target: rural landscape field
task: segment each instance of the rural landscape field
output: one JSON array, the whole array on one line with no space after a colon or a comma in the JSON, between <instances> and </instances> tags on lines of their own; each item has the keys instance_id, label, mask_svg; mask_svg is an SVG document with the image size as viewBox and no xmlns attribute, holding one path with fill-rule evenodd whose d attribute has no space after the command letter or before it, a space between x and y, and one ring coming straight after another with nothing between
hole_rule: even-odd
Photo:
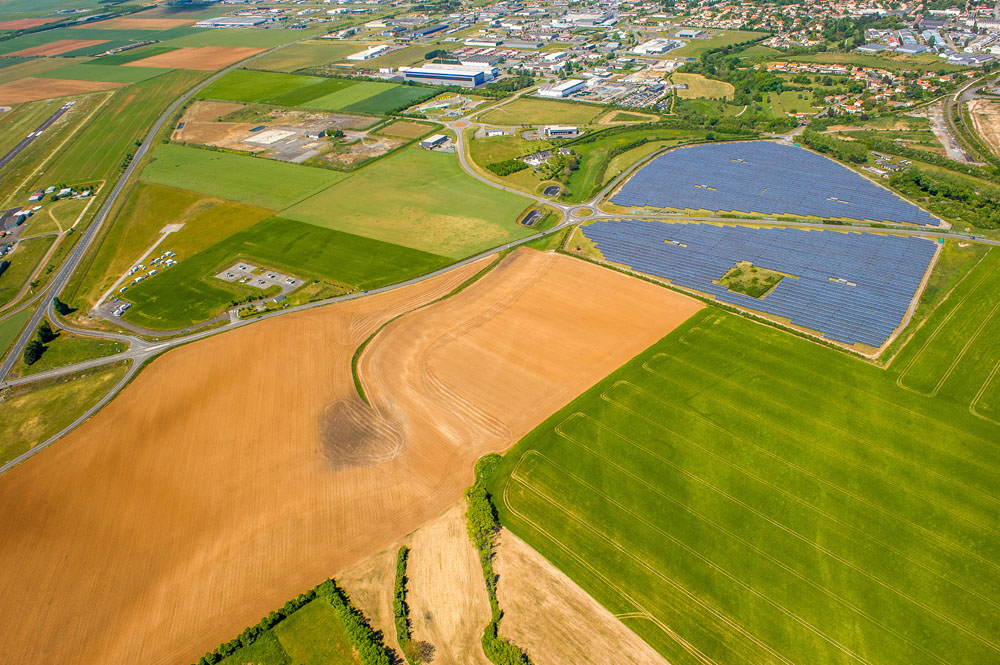
<instances>
[{"instance_id":1,"label":"rural landscape field","mask_svg":"<svg viewBox=\"0 0 1000 665\"><path fill-rule=\"evenodd\" d=\"M386 0L0 0L0 607L9 621L0 635L0 662L33 664L268 665L962 665L1000 662L1000 27L996 8L982 3L682 2L432 2L406 6Z\"/></svg>"}]
</instances>

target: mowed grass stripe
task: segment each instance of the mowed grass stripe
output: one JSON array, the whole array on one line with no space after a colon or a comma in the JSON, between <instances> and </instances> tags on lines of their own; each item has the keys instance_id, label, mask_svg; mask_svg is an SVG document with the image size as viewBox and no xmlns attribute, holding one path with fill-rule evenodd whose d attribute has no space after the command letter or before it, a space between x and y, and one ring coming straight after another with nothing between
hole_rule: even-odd
<instances>
[{"instance_id":1,"label":"mowed grass stripe","mask_svg":"<svg viewBox=\"0 0 1000 665\"><path fill-rule=\"evenodd\" d=\"M517 479L552 497L550 488L562 489L556 496L574 496L574 507L578 506L581 493L590 494L593 502L607 501L619 509L620 515L609 515L611 524L595 524L605 533L618 533L619 542L627 542L644 558L663 556L684 571L699 568L689 560L709 566L719 574L805 627L818 638L855 660L867 662L866 658L831 636L822 626L863 624L868 630L883 630L886 644L912 656L930 657L937 662L947 662L925 649L917 640L924 639L926 630L940 630L944 627L929 617L891 615L886 618L898 625L890 626L859 606L858 602L875 606L874 611L881 613L884 607L870 592L850 601L829 590L711 520L685 508L683 502L675 500L604 456L584 453L574 466L607 475L599 489L552 459L582 454L581 447L568 439L555 444L551 450L552 457L535 452L525 456L518 468ZM655 549L651 552L642 550L644 540L636 530L637 525L654 532ZM655 523L643 516L643 506L648 502L657 502L658 510ZM664 538L678 548L672 552L661 547ZM955 634L940 637L955 641ZM921 627L915 620L923 620L926 625ZM762 622L768 618L754 614ZM807 568L813 575L817 568ZM730 566L736 560L739 566Z\"/></svg>"},{"instance_id":2,"label":"mowed grass stripe","mask_svg":"<svg viewBox=\"0 0 1000 665\"><path fill-rule=\"evenodd\" d=\"M930 619L916 602L890 615L884 612L884 607L909 596L868 570L868 566L879 568L879 550L874 544L865 551L862 566L830 549L830 541L818 546L797 530L804 524L801 510L769 517L764 511L774 488L748 481L752 476L741 474L735 481L726 474L714 474L707 468L694 472L692 464L679 465L671 459L690 461L697 458L693 441L677 436L665 436L665 432L643 431L641 441L628 437L582 414L577 414L560 425L555 431L564 441L556 441L546 452L556 459L575 459L577 455L588 453L644 485L644 491L658 495L641 497L640 504L656 501L659 519L671 524L675 532L683 532L684 517L664 516L664 498L681 510L733 538L740 538L748 548L852 611L863 615L902 639L923 621L932 632L943 627L937 618ZM976 602L947 580L934 580L933 602L937 602L938 594L946 593L974 604L968 619L995 629L995 606ZM612 474L602 483L605 491L616 497L618 490L629 488L629 482ZM711 551L702 534L687 531L689 537L685 542L700 542L699 552ZM855 548L860 543L840 538L839 543ZM780 557L767 554L767 548L781 553ZM924 651L918 640L909 646ZM883 573L895 574L892 567L886 567ZM824 589L820 584L827 584L834 589ZM821 571L821 580L813 579ZM950 628L952 636L959 633Z\"/></svg>"},{"instance_id":3,"label":"mowed grass stripe","mask_svg":"<svg viewBox=\"0 0 1000 665\"><path fill-rule=\"evenodd\" d=\"M681 594L682 607L669 610L672 630L717 662L759 662L775 658L758 652L736 657L728 646L749 640L731 622L761 634L783 658L796 662L855 662L851 656L807 649L818 636L787 616L765 615L779 627L759 626L762 609L734 598L733 584L718 580L716 570L657 532L662 531L805 620L859 657L874 663L995 662L1000 656L1000 573L993 553L997 551L995 492L980 492L966 474L993 474L991 463L981 468L948 452L971 456L977 445L1000 440L1000 429L970 415L967 408L914 395L896 388L893 374L778 331L709 308L566 407L525 438L508 454L491 484L503 521L605 603L628 596L655 618L667 616L654 598L664 584L634 573L621 558L602 560L609 547L593 533L606 532L656 570L688 586L701 603ZM856 378L862 391L905 405L908 419L949 435L935 442L939 454L910 465L896 448L881 447L898 425L873 423L880 445L866 448L864 401L841 405L845 416L824 429L812 421L829 415L825 403L810 411L826 384L811 373L837 377L826 400L834 403ZM547 472L531 483L592 528L567 531L568 514L523 488L520 463L535 450L551 461ZM705 602L725 610L727 620L716 619L717 638L700 631ZM810 371L790 372L769 358L787 347L787 363L802 362ZM955 476L959 484L934 485L922 496L921 479L943 480L928 470ZM610 582L602 584L563 548L602 572ZM888 421L896 416L892 409L869 401L867 408ZM936 492L952 494L949 513L934 502ZM656 640L674 658L679 640ZM696 372L675 357L688 361L699 358L707 372ZM734 367L727 350L743 354ZM759 344L767 351L758 358L753 352ZM655 367L668 377L655 375L646 368Z\"/></svg>"},{"instance_id":4,"label":"mowed grass stripe","mask_svg":"<svg viewBox=\"0 0 1000 665\"><path fill-rule=\"evenodd\" d=\"M794 408L788 400L777 401L769 394L791 388L795 385L779 376L770 377L766 384L748 387L727 379L727 372L711 372L698 365L676 357L658 354L643 365L646 370L669 381L673 372L689 372L702 375L705 383L726 387L727 394L735 394L733 401L754 402L754 416L769 415L786 421L797 437L811 436L819 440L829 439L831 430L838 435L836 449L824 447L824 451L859 473L877 477L875 483L940 504L948 512L959 511L955 515L990 531L996 536L1000 533L989 520L995 515L1000 503L989 491L1000 483L1000 472L966 464L962 460L945 456L941 459L914 458L905 451L898 452L891 446L881 446L881 441L907 437L890 423L863 409L844 416L842 411L829 403L823 405L823 395L803 390L803 396L812 395L817 399L810 402L808 410ZM875 465L886 455L900 463L891 478ZM730 365L729 371L748 369L743 365ZM920 488L919 495L906 487L911 483ZM970 483L957 481L953 476L975 480ZM727 359L722 356L714 356L724 365ZM961 510L975 504L977 511ZM955 485L965 491L959 494L954 493ZM854 435L855 431L865 432L864 438ZM870 487L868 480L858 483L864 487ZM928 490L933 490L933 496L927 499ZM717 349L710 349L708 354L716 354Z\"/></svg>"}]
</instances>

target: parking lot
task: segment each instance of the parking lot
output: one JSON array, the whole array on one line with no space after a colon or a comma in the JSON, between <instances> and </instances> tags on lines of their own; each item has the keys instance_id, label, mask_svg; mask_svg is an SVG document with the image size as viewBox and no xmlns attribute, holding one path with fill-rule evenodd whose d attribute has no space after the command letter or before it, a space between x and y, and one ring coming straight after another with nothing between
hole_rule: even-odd
<instances>
[{"instance_id":1,"label":"parking lot","mask_svg":"<svg viewBox=\"0 0 1000 665\"><path fill-rule=\"evenodd\" d=\"M273 286L278 286L281 290L281 296L289 293L300 287L303 281L298 278L275 271L259 267L246 262L237 262L227 269L215 275L216 278L232 283L239 283L259 289L263 291Z\"/></svg>"}]
</instances>

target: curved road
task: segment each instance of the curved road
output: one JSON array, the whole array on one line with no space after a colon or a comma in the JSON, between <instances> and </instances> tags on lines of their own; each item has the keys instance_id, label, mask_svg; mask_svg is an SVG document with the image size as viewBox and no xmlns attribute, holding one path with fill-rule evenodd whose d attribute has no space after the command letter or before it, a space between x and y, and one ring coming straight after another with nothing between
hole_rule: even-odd
<instances>
[{"instance_id":1,"label":"curved road","mask_svg":"<svg viewBox=\"0 0 1000 665\"><path fill-rule=\"evenodd\" d=\"M657 151L632 164L604 187L596 196L584 203L566 204L505 186L483 175L470 163L466 150L465 130L476 124L473 117L499 106L509 103L534 89L529 88L511 97L443 125L456 133L456 152L460 165L468 175L487 185L556 209L562 218L553 228L493 248L433 272L399 283L363 292L354 293L264 314L245 320L233 320L227 325L163 341L152 342L128 335L80 329L59 323L60 327L75 333L127 342L130 347L122 353L95 359L0 383L0 388L50 379L122 361L131 363L123 378L98 402L61 431L23 454L0 467L1 473L39 452L94 415L131 381L147 361L169 349L265 319L401 288L435 277L480 259L558 232L571 225L587 219L659 218L680 221L705 221L730 223L783 225L809 228L832 229L829 225L762 219L745 220L710 217L689 217L669 215L634 215L607 213L598 208L598 203L635 171L669 148ZM250 60L283 47L282 45L219 71L185 93L160 116L130 164L117 183L95 219L55 278L43 293L58 294L78 267L81 259L106 219L115 202L134 173L138 163L149 149L156 134L177 109L201 88ZM44 315L56 319L50 299L47 306L39 308L0 368L0 379L5 378ZM867 226L833 227L842 230L871 231L930 237L947 236L996 245L1000 242L946 231L903 228L895 229Z\"/></svg>"}]
</instances>

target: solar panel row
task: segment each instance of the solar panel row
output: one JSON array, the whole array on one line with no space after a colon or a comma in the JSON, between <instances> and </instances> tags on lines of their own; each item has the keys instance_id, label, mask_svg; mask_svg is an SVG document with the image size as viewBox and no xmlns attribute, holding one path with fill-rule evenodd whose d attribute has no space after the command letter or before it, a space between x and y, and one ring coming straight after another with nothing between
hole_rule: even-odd
<instances>
[{"instance_id":1,"label":"solar panel row","mask_svg":"<svg viewBox=\"0 0 1000 665\"><path fill-rule=\"evenodd\" d=\"M595 243L606 259L716 297L720 301L787 318L792 324L822 333L826 338L848 344L861 343L879 348L901 323L935 251L934 243L923 238L787 228L761 228L621 220L595 222L580 229ZM788 275L764 297L756 298L735 292L715 282L741 260Z\"/></svg>"},{"instance_id":2,"label":"solar panel row","mask_svg":"<svg viewBox=\"0 0 1000 665\"><path fill-rule=\"evenodd\" d=\"M696 145L671 150L642 168L628 180L611 201L615 204L628 207L652 207L771 214L786 214L937 226L939 221L923 210L832 160L799 147L767 141L750 141Z\"/></svg>"}]
</instances>

